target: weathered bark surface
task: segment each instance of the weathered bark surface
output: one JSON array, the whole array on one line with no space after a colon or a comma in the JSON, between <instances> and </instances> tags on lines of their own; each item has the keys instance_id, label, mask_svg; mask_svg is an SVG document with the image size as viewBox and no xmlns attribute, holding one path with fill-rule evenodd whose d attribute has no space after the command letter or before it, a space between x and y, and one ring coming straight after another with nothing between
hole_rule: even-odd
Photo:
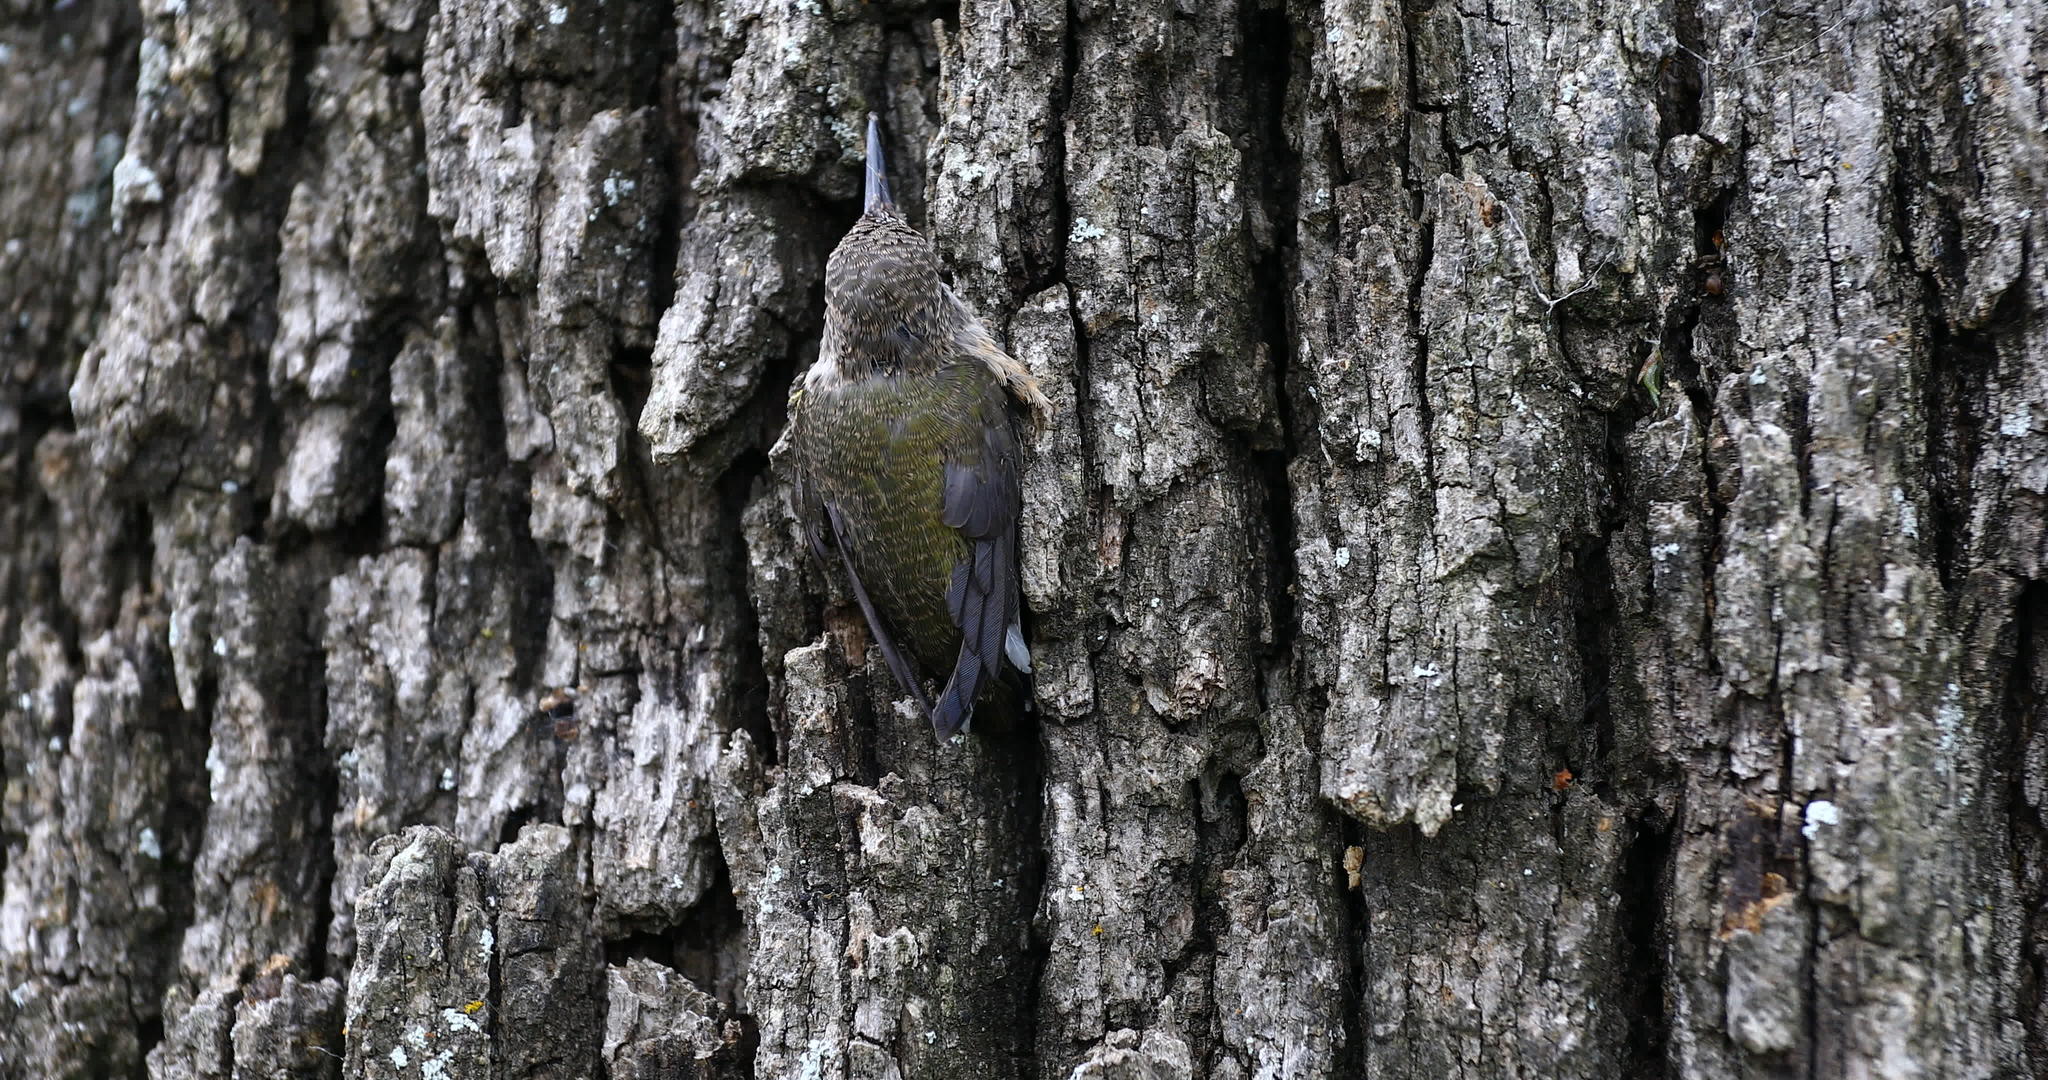
<instances>
[{"instance_id":1,"label":"weathered bark surface","mask_svg":"<svg viewBox=\"0 0 2048 1080\"><path fill-rule=\"evenodd\" d=\"M0 1077L1691 1077L2048 1075L2048 15L2024 0L1819 6L1382 3L591 3L586 0L0 2ZM943 746L896 704L854 611L793 539L775 448L791 378L815 356L823 259L856 212L860 120L883 114L906 206L934 235L958 288L1044 381L1057 409L1033 446L1023 552L1039 716Z\"/></svg>"}]
</instances>

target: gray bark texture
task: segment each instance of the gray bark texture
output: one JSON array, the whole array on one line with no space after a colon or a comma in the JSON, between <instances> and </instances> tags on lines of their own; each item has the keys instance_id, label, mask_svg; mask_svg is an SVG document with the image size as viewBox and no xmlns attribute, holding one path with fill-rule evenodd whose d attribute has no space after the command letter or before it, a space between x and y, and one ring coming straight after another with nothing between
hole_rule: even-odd
<instances>
[{"instance_id":1,"label":"gray bark texture","mask_svg":"<svg viewBox=\"0 0 2048 1080\"><path fill-rule=\"evenodd\" d=\"M1443 0L861 0L0 0L0 1078L477 1078L1961 1078L2048 1076L2048 12L2035 0L1461 4ZM824 258L858 212L862 120L882 114L903 205L932 234L956 288L1044 383L1056 409L1032 441L1021 552L1038 715L942 745L904 708L842 588L797 542L777 446L792 380L817 356Z\"/></svg>"}]
</instances>

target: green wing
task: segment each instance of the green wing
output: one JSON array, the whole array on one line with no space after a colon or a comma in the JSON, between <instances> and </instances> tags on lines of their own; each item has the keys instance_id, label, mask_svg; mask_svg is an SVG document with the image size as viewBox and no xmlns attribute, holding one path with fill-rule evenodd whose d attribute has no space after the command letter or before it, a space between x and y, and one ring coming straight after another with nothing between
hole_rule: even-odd
<instances>
[{"instance_id":1,"label":"green wing","mask_svg":"<svg viewBox=\"0 0 2048 1080\"><path fill-rule=\"evenodd\" d=\"M928 374L874 379L806 392L798 416L798 495L807 533L822 557L829 539L898 683L927 709L941 738L967 725L983 688L999 674L1018 617L1017 528L1021 508L1020 455L1014 406L992 373L979 361L962 361ZM911 658L924 673L945 673L945 685L936 705L929 704Z\"/></svg>"}]
</instances>

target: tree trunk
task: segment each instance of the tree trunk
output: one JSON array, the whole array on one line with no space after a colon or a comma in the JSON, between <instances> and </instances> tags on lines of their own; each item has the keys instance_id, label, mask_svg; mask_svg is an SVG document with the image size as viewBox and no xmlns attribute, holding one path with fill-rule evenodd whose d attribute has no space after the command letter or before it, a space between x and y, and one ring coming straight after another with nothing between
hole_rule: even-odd
<instances>
[{"instance_id":1,"label":"tree trunk","mask_svg":"<svg viewBox=\"0 0 2048 1080\"><path fill-rule=\"evenodd\" d=\"M2048 1076L2048 98L2048 15L2024 0L1831 6L1313 3L636 4L607 0L0 2L0 776L0 1076L17 1077L1938 1077ZM956 288L1045 383L1057 409L1032 448L1022 553L1039 713L1022 727L940 744L905 710L838 583L796 543L775 447L792 378L816 357L824 257L857 214L861 119L882 114L905 208L936 239Z\"/></svg>"}]
</instances>

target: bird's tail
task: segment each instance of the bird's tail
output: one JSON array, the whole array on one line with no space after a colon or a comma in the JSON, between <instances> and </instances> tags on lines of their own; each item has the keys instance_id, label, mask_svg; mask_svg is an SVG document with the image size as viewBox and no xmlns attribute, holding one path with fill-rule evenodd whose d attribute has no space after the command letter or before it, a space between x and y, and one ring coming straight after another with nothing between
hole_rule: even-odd
<instances>
[{"instance_id":1,"label":"bird's tail","mask_svg":"<svg viewBox=\"0 0 2048 1080\"><path fill-rule=\"evenodd\" d=\"M1003 734L1018 729L1036 712L1031 678L1026 668L1022 670L1005 663L994 679L982 679L974 700L961 700L959 679L949 685L934 704L931 713L935 731L940 739L948 738L957 731L971 731L983 735Z\"/></svg>"}]
</instances>

